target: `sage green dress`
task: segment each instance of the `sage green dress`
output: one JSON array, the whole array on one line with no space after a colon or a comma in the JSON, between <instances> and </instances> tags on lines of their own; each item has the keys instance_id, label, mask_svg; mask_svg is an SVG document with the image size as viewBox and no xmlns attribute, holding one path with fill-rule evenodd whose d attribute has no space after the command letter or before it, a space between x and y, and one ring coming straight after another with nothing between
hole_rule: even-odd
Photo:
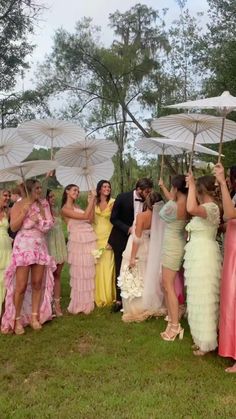
<instances>
[{"instance_id":1,"label":"sage green dress","mask_svg":"<svg viewBox=\"0 0 236 419\"><path fill-rule=\"evenodd\" d=\"M62 221L60 216L54 216L54 224L53 228L49 231L47 235L47 239L48 249L50 256L54 257L56 264L61 264L67 261L67 250L66 246L65 239L62 227Z\"/></svg>"},{"instance_id":2,"label":"sage green dress","mask_svg":"<svg viewBox=\"0 0 236 419\"><path fill-rule=\"evenodd\" d=\"M162 256L162 266L177 272L179 271L183 262L184 248L186 243L185 236L185 232L186 220L177 220L177 205L175 201L169 200L163 207L160 212L160 217L165 223L165 227L163 243Z\"/></svg>"}]
</instances>

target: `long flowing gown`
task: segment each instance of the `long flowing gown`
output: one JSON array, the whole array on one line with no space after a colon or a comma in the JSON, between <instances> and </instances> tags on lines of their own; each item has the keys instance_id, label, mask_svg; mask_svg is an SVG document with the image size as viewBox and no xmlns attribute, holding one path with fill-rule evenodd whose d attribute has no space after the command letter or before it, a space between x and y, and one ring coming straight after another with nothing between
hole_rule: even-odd
<instances>
[{"instance_id":1,"label":"long flowing gown","mask_svg":"<svg viewBox=\"0 0 236 419\"><path fill-rule=\"evenodd\" d=\"M4 274L6 269L10 263L11 256L12 252L12 241L9 236L8 233L9 223L7 217L4 216L0 222L0 315L1 317L2 305L3 304L5 297L5 291L6 293L4 282Z\"/></svg>"},{"instance_id":2,"label":"long flowing gown","mask_svg":"<svg viewBox=\"0 0 236 419\"><path fill-rule=\"evenodd\" d=\"M143 293L144 281L147 263L148 254L150 239L150 230L144 230L142 233L141 238L137 238L133 232L129 238L124 252L123 252L121 268L120 275L118 282L120 284L122 301L123 307L123 312L122 319L124 322L141 321L145 319L143 303ZM126 280L127 272L129 264L133 241L136 241L139 245L138 250L136 255L137 259L136 268L137 268L138 278L141 280L139 285L135 284L135 280L130 283L130 289L137 287L137 296L139 293L139 296L132 298L129 296L129 292L126 288Z\"/></svg>"},{"instance_id":3,"label":"long flowing gown","mask_svg":"<svg viewBox=\"0 0 236 419\"><path fill-rule=\"evenodd\" d=\"M187 304L188 320L191 332L194 342L201 350L206 352L214 350L218 346L217 339L217 334L219 311L219 301L221 268L221 254L216 238L218 228L220 221L219 207L212 202L201 205L205 208L207 214L207 218L203 218L195 216L186 227L190 239L185 247L184 267L187 290Z\"/></svg>"},{"instance_id":4,"label":"long flowing gown","mask_svg":"<svg viewBox=\"0 0 236 419\"><path fill-rule=\"evenodd\" d=\"M236 360L236 219L227 221L227 227L224 245L224 258L220 300L220 312L219 335L219 355L225 357L230 357Z\"/></svg>"},{"instance_id":5,"label":"long flowing gown","mask_svg":"<svg viewBox=\"0 0 236 419\"><path fill-rule=\"evenodd\" d=\"M152 214L151 229L142 231L141 238L137 238L134 231L130 236L125 250L123 254L120 277L117 279L120 286L124 312L122 318L123 322L130 322L135 321L139 322L144 320L151 316L158 316L163 302L163 292L161 282L161 265L162 245L164 233L164 223L160 218L159 214L163 204L162 200L154 205ZM137 260L135 270L135 274L130 276L128 265L129 265L133 242L138 243Z\"/></svg>"},{"instance_id":6,"label":"long flowing gown","mask_svg":"<svg viewBox=\"0 0 236 419\"><path fill-rule=\"evenodd\" d=\"M112 227L112 225L110 221L110 217L114 201L115 200L111 198L107 204L106 208L103 210L100 209L99 205L95 205L95 210L94 229L97 239L97 249L104 249L101 256L98 260L96 264L95 291L95 302L98 307L106 306L110 304L114 301L116 297L115 284L115 275L114 254L112 250L105 249L109 238Z\"/></svg>"},{"instance_id":7,"label":"long flowing gown","mask_svg":"<svg viewBox=\"0 0 236 419\"><path fill-rule=\"evenodd\" d=\"M50 229L47 235L47 241L49 254L53 257L56 263L56 264L60 264L64 263L67 259L67 251L64 234L63 233L62 225L62 221L60 216L55 216L54 219L54 224L51 230Z\"/></svg>"},{"instance_id":8,"label":"long flowing gown","mask_svg":"<svg viewBox=\"0 0 236 419\"><path fill-rule=\"evenodd\" d=\"M15 279L17 267L28 266L36 264L45 266L39 315L40 324L52 319L52 310L51 305L54 282L53 272L56 268L55 262L53 258L49 256L46 241L46 234L53 225L53 220L49 206L46 200L42 200L41 204L44 210L45 218L40 215L40 209L36 203L32 204L24 220L21 228L18 232L14 242L11 262L4 274L6 291L5 306L5 311L2 320L1 329L5 333L14 329L15 317L14 295L15 283ZM30 323L32 311L32 295L30 275L28 281L21 312L21 317L22 325L25 326ZM37 215L39 220L37 223L30 218Z\"/></svg>"},{"instance_id":9,"label":"long flowing gown","mask_svg":"<svg viewBox=\"0 0 236 419\"><path fill-rule=\"evenodd\" d=\"M70 301L68 308L68 311L73 314L83 313L88 314L94 309L94 291L95 269L95 264L92 252L96 247L96 237L93 229L90 223L86 220L70 219L67 226L69 235L68 242L68 262L70 266L70 284L71 288ZM84 211L75 207L74 211L83 213Z\"/></svg>"}]
</instances>

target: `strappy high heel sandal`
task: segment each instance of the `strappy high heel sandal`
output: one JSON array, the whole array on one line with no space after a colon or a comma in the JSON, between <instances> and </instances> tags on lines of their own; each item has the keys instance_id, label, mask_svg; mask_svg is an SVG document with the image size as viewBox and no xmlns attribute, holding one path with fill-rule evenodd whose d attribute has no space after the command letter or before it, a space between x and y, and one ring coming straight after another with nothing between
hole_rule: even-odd
<instances>
[{"instance_id":1,"label":"strappy high heel sandal","mask_svg":"<svg viewBox=\"0 0 236 419\"><path fill-rule=\"evenodd\" d=\"M167 327L166 331L162 333L161 334L162 339L166 341L174 341L178 335L179 337L179 339L182 340L184 335L184 330L181 326L180 323L176 324L170 323L170 327L169 328Z\"/></svg>"},{"instance_id":2,"label":"strappy high heel sandal","mask_svg":"<svg viewBox=\"0 0 236 419\"><path fill-rule=\"evenodd\" d=\"M16 317L15 320L14 333L17 335L21 335L25 333L25 332L24 328L20 322L21 317Z\"/></svg>"},{"instance_id":3,"label":"strappy high heel sandal","mask_svg":"<svg viewBox=\"0 0 236 419\"><path fill-rule=\"evenodd\" d=\"M172 323L171 323L169 320L166 328L165 331L160 333L161 337L163 336L161 335L164 335L170 331Z\"/></svg>"},{"instance_id":4,"label":"strappy high heel sandal","mask_svg":"<svg viewBox=\"0 0 236 419\"><path fill-rule=\"evenodd\" d=\"M40 330L42 327L42 326L38 320L38 313L32 313L31 318L30 327L31 325L32 329L36 330Z\"/></svg>"},{"instance_id":5,"label":"strappy high heel sandal","mask_svg":"<svg viewBox=\"0 0 236 419\"><path fill-rule=\"evenodd\" d=\"M62 317L63 315L62 308L61 310L60 302L61 298L57 298L57 299L55 298L53 302L53 311L55 316L58 317Z\"/></svg>"}]
</instances>

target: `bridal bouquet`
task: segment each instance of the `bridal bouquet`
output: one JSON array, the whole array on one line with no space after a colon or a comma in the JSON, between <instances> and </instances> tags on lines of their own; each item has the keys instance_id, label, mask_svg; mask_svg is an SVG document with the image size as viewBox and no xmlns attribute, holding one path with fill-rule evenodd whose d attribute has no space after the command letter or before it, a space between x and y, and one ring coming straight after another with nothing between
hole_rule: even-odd
<instances>
[{"instance_id":1,"label":"bridal bouquet","mask_svg":"<svg viewBox=\"0 0 236 419\"><path fill-rule=\"evenodd\" d=\"M102 255L105 250L105 247L101 248L92 250L92 252L91 252L95 260L95 264L96 264Z\"/></svg>"},{"instance_id":2,"label":"bridal bouquet","mask_svg":"<svg viewBox=\"0 0 236 419\"><path fill-rule=\"evenodd\" d=\"M128 266L124 266L124 268L118 278L118 286L120 287L121 291L121 296L126 299L132 300L135 298L141 297L143 293L143 281L142 277L141 277L137 266L131 268Z\"/></svg>"}]
</instances>

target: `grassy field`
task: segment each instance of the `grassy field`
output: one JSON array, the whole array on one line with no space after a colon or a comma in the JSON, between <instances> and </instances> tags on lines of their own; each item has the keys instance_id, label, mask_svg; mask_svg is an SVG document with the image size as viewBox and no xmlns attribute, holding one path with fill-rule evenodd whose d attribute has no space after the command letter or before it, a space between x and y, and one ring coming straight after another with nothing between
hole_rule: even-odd
<instances>
[{"instance_id":1,"label":"grassy field","mask_svg":"<svg viewBox=\"0 0 236 419\"><path fill-rule=\"evenodd\" d=\"M153 319L141 324L123 324L120 319L120 314L111 314L109 309L97 309L90 315L72 316L68 314L45 325L42 331L34 332L28 327L25 336L1 336L0 403L0 419L26 419L51 418L55 419L130 418L236 418L236 394L235 390L236 376L228 375L223 370L230 363L214 354L201 358L193 357L191 350L191 340L188 328L185 323L185 336L182 342L163 342L159 337L159 333L164 327L164 319ZM66 268L63 277L63 307L67 306L69 298L68 274Z\"/></svg>"}]
</instances>

